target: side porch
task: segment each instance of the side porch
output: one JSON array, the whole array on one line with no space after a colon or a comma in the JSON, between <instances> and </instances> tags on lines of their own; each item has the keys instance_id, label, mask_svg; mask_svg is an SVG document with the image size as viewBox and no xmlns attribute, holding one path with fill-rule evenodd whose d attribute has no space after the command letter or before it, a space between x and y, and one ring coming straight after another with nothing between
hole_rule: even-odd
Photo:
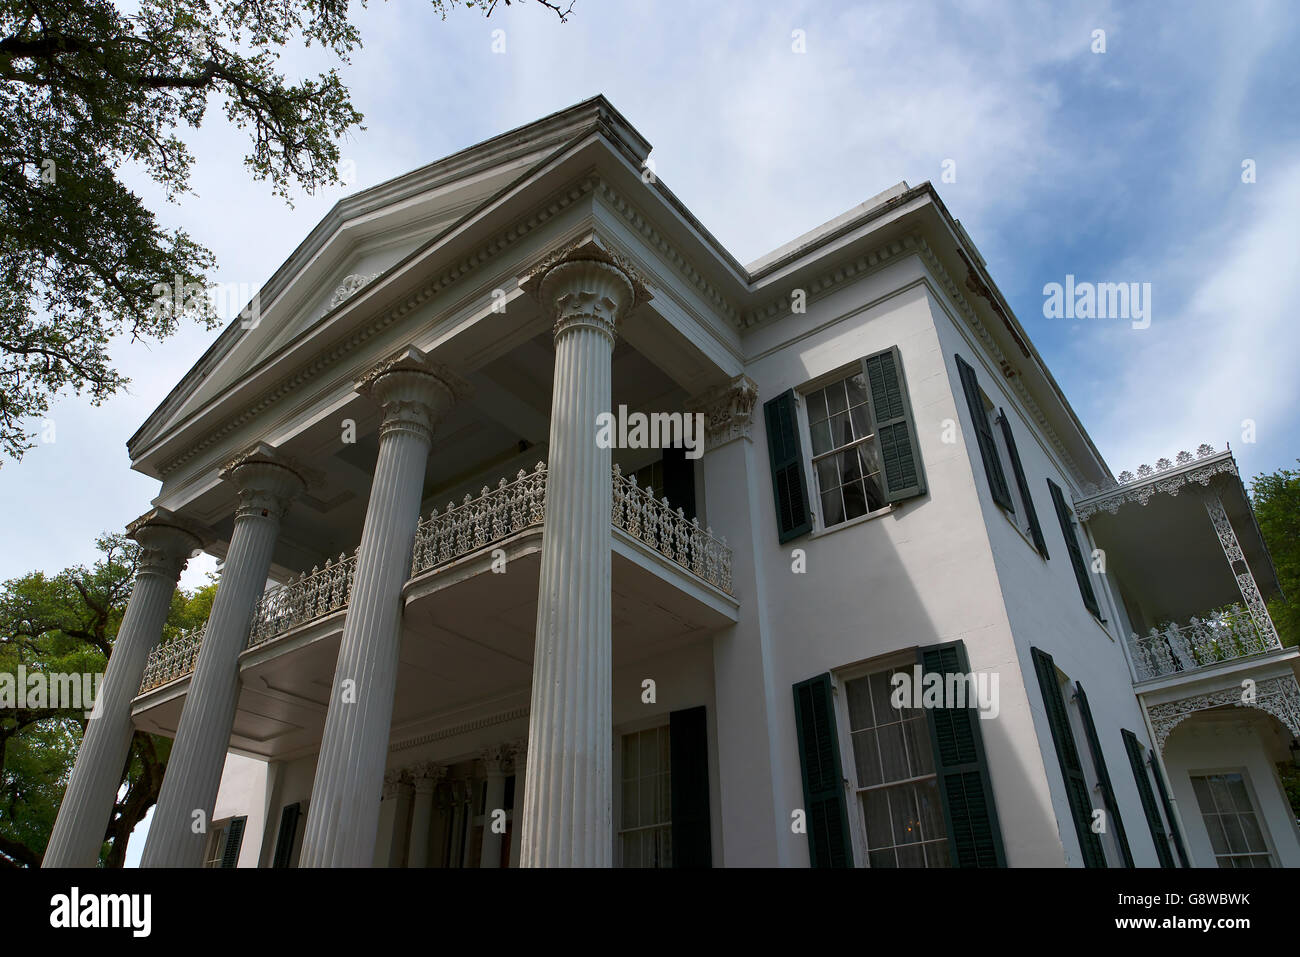
<instances>
[{"instance_id":1,"label":"side porch","mask_svg":"<svg viewBox=\"0 0 1300 957\"><path fill-rule=\"evenodd\" d=\"M1284 646L1267 607L1282 594L1232 452L1202 445L1194 456L1187 452L1122 475L1118 484L1077 501L1076 510L1105 559L1107 573L1121 600L1134 688L1158 751L1150 757L1169 829L1170 848L1188 867L1300 867L1300 829L1280 774L1300 764L1300 648Z\"/></svg>"}]
</instances>

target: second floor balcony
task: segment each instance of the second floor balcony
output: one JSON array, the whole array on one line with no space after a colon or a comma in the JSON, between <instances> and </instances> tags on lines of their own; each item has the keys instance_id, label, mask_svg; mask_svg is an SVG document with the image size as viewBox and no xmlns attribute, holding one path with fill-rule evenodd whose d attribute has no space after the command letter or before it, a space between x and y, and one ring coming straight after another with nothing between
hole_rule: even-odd
<instances>
[{"instance_id":1,"label":"second floor balcony","mask_svg":"<svg viewBox=\"0 0 1300 957\"><path fill-rule=\"evenodd\" d=\"M1187 675L1227 662L1248 659L1281 650L1282 646L1276 634L1260 628L1238 603L1226 609L1210 613L1202 618L1193 616L1186 624L1167 624L1161 628L1151 628L1145 636L1132 635L1130 643L1138 683L1175 675Z\"/></svg>"},{"instance_id":2,"label":"second floor balcony","mask_svg":"<svg viewBox=\"0 0 1300 957\"><path fill-rule=\"evenodd\" d=\"M611 477L613 506L611 517L615 551L626 566L640 563L643 571L655 569L659 577L685 584L725 619L735 603L732 597L732 552L723 539L652 490L640 487L636 476L626 477L616 464ZM479 494L434 510L419 522L415 534L407 603L413 602L414 586L469 557L488 555L501 544L543 533L546 517L546 464L539 462L531 471L519 470L513 479L500 478L495 487L483 486ZM338 617L338 628L349 602L356 563L355 549L266 591L257 606L247 643L248 650L269 645L304 627ZM140 690L141 695L188 677L194 670L205 625L161 643L150 655Z\"/></svg>"}]
</instances>

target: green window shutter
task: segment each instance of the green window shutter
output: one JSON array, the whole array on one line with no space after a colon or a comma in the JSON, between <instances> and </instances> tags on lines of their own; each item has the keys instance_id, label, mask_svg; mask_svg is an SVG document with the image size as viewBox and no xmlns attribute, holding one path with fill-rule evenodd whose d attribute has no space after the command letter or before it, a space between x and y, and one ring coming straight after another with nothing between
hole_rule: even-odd
<instances>
[{"instance_id":1,"label":"green window shutter","mask_svg":"<svg viewBox=\"0 0 1300 957\"><path fill-rule=\"evenodd\" d=\"M978 446L994 501L1004 509L1014 512L1014 508L994 437L988 418L974 369L957 354L956 360L969 411L974 425Z\"/></svg>"},{"instance_id":2,"label":"green window shutter","mask_svg":"<svg viewBox=\"0 0 1300 957\"><path fill-rule=\"evenodd\" d=\"M778 521L779 541L783 543L807 533L813 527L793 390L788 391L764 404L764 411L775 504Z\"/></svg>"},{"instance_id":3,"label":"green window shutter","mask_svg":"<svg viewBox=\"0 0 1300 957\"><path fill-rule=\"evenodd\" d=\"M884 475L884 497L888 503L924 494L925 482L913 416L909 401L900 353L896 346L862 359L863 372L868 384L869 403Z\"/></svg>"},{"instance_id":4,"label":"green window shutter","mask_svg":"<svg viewBox=\"0 0 1300 957\"><path fill-rule=\"evenodd\" d=\"M1158 762L1153 755L1147 759L1157 786L1166 819L1169 824L1169 830L1182 867L1187 868L1191 866L1172 806L1163 772Z\"/></svg>"},{"instance_id":5,"label":"green window shutter","mask_svg":"<svg viewBox=\"0 0 1300 957\"><path fill-rule=\"evenodd\" d=\"M300 801L283 807L272 864L273 868L288 868L291 862L296 834L301 811Z\"/></svg>"},{"instance_id":6,"label":"green window shutter","mask_svg":"<svg viewBox=\"0 0 1300 957\"><path fill-rule=\"evenodd\" d=\"M1064 780L1068 800L1086 867L1103 868L1107 866L1103 849L1097 834L1092 832L1092 807L1087 786L1065 703L1061 692L1053 657L1037 648L1031 648L1031 654L1039 682L1053 741Z\"/></svg>"},{"instance_id":7,"label":"green window shutter","mask_svg":"<svg viewBox=\"0 0 1300 957\"><path fill-rule=\"evenodd\" d=\"M1134 864L1119 808L1087 698L1082 685L1076 682L1076 696L1090 750L1092 756L1108 817L1108 824L1114 835L1122 857L1124 867L1133 868Z\"/></svg>"},{"instance_id":8,"label":"green window shutter","mask_svg":"<svg viewBox=\"0 0 1300 957\"><path fill-rule=\"evenodd\" d=\"M710 802L709 795L707 722L706 707L700 707L670 712L670 767L672 864L674 868L711 868Z\"/></svg>"},{"instance_id":9,"label":"green window shutter","mask_svg":"<svg viewBox=\"0 0 1300 957\"><path fill-rule=\"evenodd\" d=\"M852 867L853 863L830 675L826 673L794 685L796 728L800 758L810 859L812 867Z\"/></svg>"},{"instance_id":10,"label":"green window shutter","mask_svg":"<svg viewBox=\"0 0 1300 957\"><path fill-rule=\"evenodd\" d=\"M1029 486L1027 482L1007 415L999 407L999 423L1010 458L1014 475L1029 525L1032 539L1036 548L1045 560L1049 557L1043 533L1036 512Z\"/></svg>"},{"instance_id":11,"label":"green window shutter","mask_svg":"<svg viewBox=\"0 0 1300 957\"><path fill-rule=\"evenodd\" d=\"M1121 729L1121 733L1138 789L1141 806L1149 828L1161 868L1175 868L1175 863L1155 800L1148 775L1142 747L1134 733L1126 729Z\"/></svg>"},{"instance_id":12,"label":"green window shutter","mask_svg":"<svg viewBox=\"0 0 1300 957\"><path fill-rule=\"evenodd\" d=\"M951 859L958 867L1005 867L1006 859L984 750L978 706L957 707L955 702L945 701L944 707L926 709L939 788L948 834ZM958 641L918 648L918 660L924 674L971 674L963 641Z\"/></svg>"},{"instance_id":13,"label":"green window shutter","mask_svg":"<svg viewBox=\"0 0 1300 957\"><path fill-rule=\"evenodd\" d=\"M1047 482L1063 536L1084 604L1095 617L1100 618L1100 610L1083 555L1070 509L1066 504L1062 490L1049 478Z\"/></svg>"},{"instance_id":14,"label":"green window shutter","mask_svg":"<svg viewBox=\"0 0 1300 957\"><path fill-rule=\"evenodd\" d=\"M236 868L240 851L247 817L243 816L231 818L227 828L227 833L221 859L221 868Z\"/></svg>"}]
</instances>

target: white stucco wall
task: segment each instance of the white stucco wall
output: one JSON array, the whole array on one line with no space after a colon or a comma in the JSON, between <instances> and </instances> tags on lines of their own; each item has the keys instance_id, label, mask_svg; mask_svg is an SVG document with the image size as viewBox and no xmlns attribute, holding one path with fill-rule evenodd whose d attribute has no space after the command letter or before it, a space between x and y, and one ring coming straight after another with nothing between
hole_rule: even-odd
<instances>
[{"instance_id":1,"label":"white stucco wall","mask_svg":"<svg viewBox=\"0 0 1300 957\"><path fill-rule=\"evenodd\" d=\"M886 515L778 545L761 408L753 432L756 499L752 537L763 588L759 598L770 633L770 715L779 861L796 865L808 864L807 839L790 831L790 813L803 805L791 686L805 678L907 648L962 638L976 671L996 671L1000 674L1001 716L981 723L1009 863L1016 865L1062 864L1061 845L1044 777L1042 757L1032 721L980 504L977 480L963 445L943 442L943 422L957 416L944 338L936 327L920 261L912 256L810 304L807 313L755 331L747 338L748 374L758 385L761 402L859 358L895 345L900 349L929 491ZM807 552L807 574L791 573L793 548ZM726 688L719 669L719 702L744 697L738 689ZM846 775L852 775L852 753L842 753ZM733 715L724 710L719 719L725 724ZM722 728L723 740L738 736ZM720 493L711 483L710 500Z\"/></svg>"},{"instance_id":2,"label":"white stucco wall","mask_svg":"<svg viewBox=\"0 0 1300 957\"><path fill-rule=\"evenodd\" d=\"M267 816L268 763L264 761L229 753L226 759L215 805L213 820L215 822L242 815L247 817L237 867L257 867Z\"/></svg>"}]
</instances>

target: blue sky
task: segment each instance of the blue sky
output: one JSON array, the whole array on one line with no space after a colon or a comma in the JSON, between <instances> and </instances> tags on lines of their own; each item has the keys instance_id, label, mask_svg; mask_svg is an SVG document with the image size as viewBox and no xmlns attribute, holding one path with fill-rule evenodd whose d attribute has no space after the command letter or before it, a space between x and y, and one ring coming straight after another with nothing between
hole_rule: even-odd
<instances>
[{"instance_id":1,"label":"blue sky","mask_svg":"<svg viewBox=\"0 0 1300 957\"><path fill-rule=\"evenodd\" d=\"M246 137L226 125L215 103L202 129L184 134L196 155L192 195L171 206L144 177L128 174L166 224L183 226L219 257L218 280L259 287L338 198L601 92L653 143L657 174L743 263L898 183L931 180L978 245L993 275L1115 472L1205 443L1231 442L1246 476L1293 464L1300 453L1297 369L1300 365L1300 240L1300 83L1293 65L1300 17L1294 4L916 3L643 3L578 0L570 24L519 2L488 19L460 10L443 22L420 0L394 0L357 12L365 43L344 73L367 125L342 146L357 182L285 205L243 171ZM164 344L119 344L114 357L134 382L127 393L96 409L71 396L52 409L55 440L0 468L0 493L7 515L0 577L94 560L95 534L120 528L148 508L158 483L130 471L125 442L216 335L191 327ZM1137 331L1124 321L1045 319L1042 287L1068 275L1091 281L1152 283L1152 325ZM287 50L281 62L292 76L329 66L318 51ZM182 582L197 585L213 563L199 560ZM1257 182L1241 182L1245 159L1256 161ZM1256 423L1256 443L1241 441L1245 418ZM1092 52L1094 30L1105 30L1106 52ZM493 30L504 30L505 53L493 53ZM956 182L942 182L945 160L955 163ZM792 50L795 30L803 31L806 53Z\"/></svg>"},{"instance_id":2,"label":"blue sky","mask_svg":"<svg viewBox=\"0 0 1300 957\"><path fill-rule=\"evenodd\" d=\"M182 225L219 257L218 280L259 287L338 198L601 92L653 143L656 172L741 261L749 261L901 180L932 181L981 249L994 276L1115 472L1204 443L1231 442L1246 475L1293 464L1300 453L1300 414L1295 407L1300 325L1291 315L1300 295L1300 86L1293 63L1300 17L1293 3L1114 5L1102 3L643 3L579 0L568 25L527 4L502 7L490 18L459 10L443 21L419 0L392 0L357 12L365 44L343 71L366 122L342 147L356 171L356 184L284 204L243 170L246 136L226 124L215 102L202 129L184 133L196 156L191 195L171 206L143 176L127 174L167 225ZM124 443L216 335L191 327L164 344L119 344L114 357L133 381L129 392L96 409L71 396L53 407L55 440L0 468L0 494L8 509L0 577L92 561L95 534L119 528L149 507L158 483L130 471ZM1138 331L1122 320L1044 319L1042 287L1070 273L1081 280L1152 283L1152 325ZM285 51L281 63L292 76L330 65L316 49ZM1242 442L1242 420L1255 420L1256 443ZM198 561L184 581L198 584L210 563ZM1256 161L1257 182L1241 182L1245 159ZM1106 31L1106 52L1092 52L1094 30ZM945 159L955 162L956 182L941 182ZM504 30L505 53L492 52L494 30ZM803 31L806 53L792 50L795 30Z\"/></svg>"}]
</instances>

